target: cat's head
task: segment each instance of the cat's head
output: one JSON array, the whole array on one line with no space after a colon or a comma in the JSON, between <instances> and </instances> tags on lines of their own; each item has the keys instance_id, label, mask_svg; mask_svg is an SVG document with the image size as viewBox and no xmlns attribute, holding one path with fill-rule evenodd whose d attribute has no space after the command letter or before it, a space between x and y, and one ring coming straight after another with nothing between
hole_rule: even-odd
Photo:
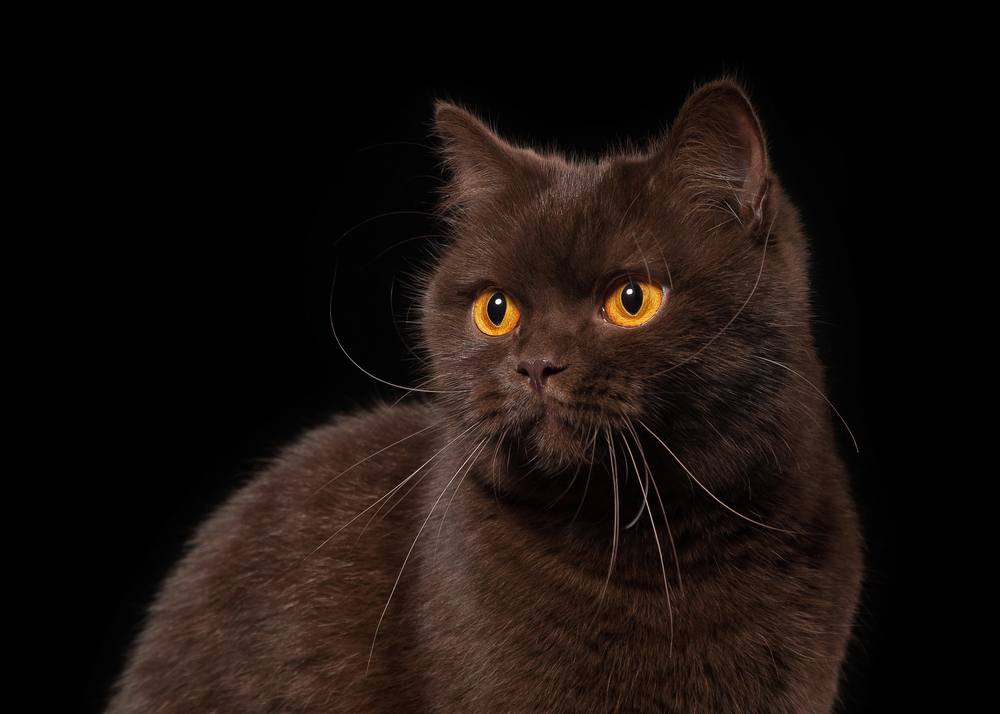
<instances>
[{"instance_id":1,"label":"cat's head","mask_svg":"<svg viewBox=\"0 0 1000 714\"><path fill-rule=\"evenodd\" d=\"M587 462L594 451L606 453L608 434L629 440L649 427L691 459L730 452L732 465L758 448L768 448L781 424L780 391L786 376L766 359L785 363L797 345L808 345L806 261L797 221L770 171L763 133L753 108L737 83L720 81L702 87L687 100L670 132L646 151L613 155L598 161L582 161L508 144L470 113L450 103L438 103L435 121L451 176L443 203L453 235L429 280L422 308L423 341L430 359L434 387L473 445L487 436L517 447L540 469L554 471Z\"/></svg>"}]
</instances>

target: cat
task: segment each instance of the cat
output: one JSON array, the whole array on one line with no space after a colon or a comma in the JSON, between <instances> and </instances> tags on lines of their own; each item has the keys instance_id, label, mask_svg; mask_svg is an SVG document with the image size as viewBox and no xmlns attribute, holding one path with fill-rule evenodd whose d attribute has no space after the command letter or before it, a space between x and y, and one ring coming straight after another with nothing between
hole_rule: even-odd
<instances>
[{"instance_id":1,"label":"cat","mask_svg":"<svg viewBox=\"0 0 1000 714\"><path fill-rule=\"evenodd\" d=\"M111 712L275 711L826 712L836 705L841 664L850 638L863 570L860 531L810 329L808 250L798 214L772 171L760 122L741 84L721 78L690 94L669 132L649 147L586 162L510 144L465 108L441 100L435 107L435 128L449 176L440 211L451 236L426 279L417 308L429 380L399 403L338 418L292 444L204 524L156 599L108 706Z\"/></svg>"}]
</instances>

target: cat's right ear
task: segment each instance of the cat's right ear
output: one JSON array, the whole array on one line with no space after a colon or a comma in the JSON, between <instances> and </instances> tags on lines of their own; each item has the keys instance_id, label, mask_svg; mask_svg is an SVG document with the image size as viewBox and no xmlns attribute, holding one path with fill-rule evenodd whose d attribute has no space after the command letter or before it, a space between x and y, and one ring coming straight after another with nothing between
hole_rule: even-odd
<instances>
[{"instance_id":1,"label":"cat's right ear","mask_svg":"<svg viewBox=\"0 0 1000 714\"><path fill-rule=\"evenodd\" d=\"M479 119L466 110L450 102L440 100L435 103L434 120L434 131L441 142L443 155L451 176L445 197L445 208L459 208L494 198L515 186L524 185L529 179L540 177L545 159L531 150L513 146L499 137Z\"/></svg>"},{"instance_id":2,"label":"cat's right ear","mask_svg":"<svg viewBox=\"0 0 1000 714\"><path fill-rule=\"evenodd\" d=\"M745 230L753 230L763 222L769 182L768 157L763 132L756 114L742 86L733 80L723 79L702 86L688 98L667 138L665 148L656 157L657 164L666 168L676 194L688 203L686 216L710 215L709 222L717 227L723 225L719 220L731 218Z\"/></svg>"}]
</instances>

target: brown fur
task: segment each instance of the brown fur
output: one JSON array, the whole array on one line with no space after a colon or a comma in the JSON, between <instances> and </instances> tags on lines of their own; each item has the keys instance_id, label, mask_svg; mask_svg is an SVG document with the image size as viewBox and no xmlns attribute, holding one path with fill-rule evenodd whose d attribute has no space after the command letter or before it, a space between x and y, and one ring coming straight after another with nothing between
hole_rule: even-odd
<instances>
[{"instance_id":1,"label":"brown fur","mask_svg":"<svg viewBox=\"0 0 1000 714\"><path fill-rule=\"evenodd\" d=\"M668 138L648 151L586 163L509 146L463 109L440 103L435 121L453 177L442 204L453 234L423 292L422 330L434 393L423 403L372 409L308 434L222 508L198 533L190 553L163 587L122 678L111 711L527 711L826 712L835 702L841 660L850 634L861 574L860 539L846 474L835 448L821 370L810 335L806 244L796 213L769 167L761 128L741 88L726 80L705 86L689 99ZM625 273L661 281L671 288L662 311L641 328L625 330L602 321L598 308L609 281ZM493 286L509 291L523 308L520 326L508 336L487 339L470 323L469 306L477 290ZM520 360L545 358L566 366L538 394L516 370ZM415 471L412 478L379 508L377 500ZM619 541L611 559L616 507Z\"/></svg>"}]
</instances>

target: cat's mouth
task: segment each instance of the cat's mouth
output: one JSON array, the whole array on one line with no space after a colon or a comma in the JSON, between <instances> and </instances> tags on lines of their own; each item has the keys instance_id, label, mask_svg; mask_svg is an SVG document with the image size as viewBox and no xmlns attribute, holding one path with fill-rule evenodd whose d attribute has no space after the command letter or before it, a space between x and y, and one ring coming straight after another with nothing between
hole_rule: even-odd
<instances>
[{"instance_id":1,"label":"cat's mouth","mask_svg":"<svg viewBox=\"0 0 1000 714\"><path fill-rule=\"evenodd\" d=\"M520 442L519 446L533 457L541 468L555 470L587 463L592 457L595 435L599 433L601 421L579 407L548 392L535 400L522 413L522 420L515 438Z\"/></svg>"}]
</instances>

